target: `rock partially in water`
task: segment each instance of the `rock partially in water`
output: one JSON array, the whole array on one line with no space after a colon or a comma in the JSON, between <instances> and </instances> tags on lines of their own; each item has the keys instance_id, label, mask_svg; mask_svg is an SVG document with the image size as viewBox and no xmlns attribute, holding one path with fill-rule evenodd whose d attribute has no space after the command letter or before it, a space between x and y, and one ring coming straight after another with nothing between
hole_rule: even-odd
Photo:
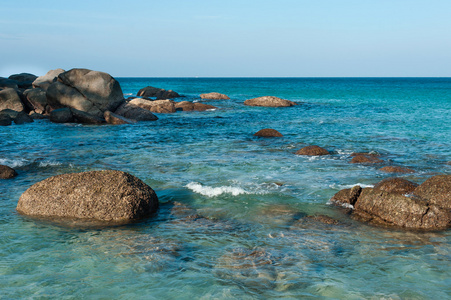
<instances>
[{"instance_id":1,"label":"rock partially in water","mask_svg":"<svg viewBox=\"0 0 451 300\"><path fill-rule=\"evenodd\" d=\"M353 157L350 163L361 164L376 164L381 163L384 161L380 159L379 159L377 155L367 154L356 154L354 155L350 155L353 156Z\"/></svg>"},{"instance_id":2,"label":"rock partially in water","mask_svg":"<svg viewBox=\"0 0 451 300\"><path fill-rule=\"evenodd\" d=\"M121 105L118 108L115 112L115 114L119 115L128 119L134 120L137 121L153 121L158 120L158 117L153 114L153 113L146 109L139 107L128 102L126 102Z\"/></svg>"},{"instance_id":3,"label":"rock partially in water","mask_svg":"<svg viewBox=\"0 0 451 300\"><path fill-rule=\"evenodd\" d=\"M14 119L14 124L15 122L18 126L19 125L27 123L31 123L35 121L28 115L28 114L23 111L21 113L20 111Z\"/></svg>"},{"instance_id":4,"label":"rock partially in water","mask_svg":"<svg viewBox=\"0 0 451 300\"><path fill-rule=\"evenodd\" d=\"M318 227L325 228L327 227L323 225L328 225L329 228L336 225L340 225L340 222L328 216L324 215L311 215L304 217L294 222L290 228L290 229L305 228L316 228Z\"/></svg>"},{"instance_id":5,"label":"rock partially in water","mask_svg":"<svg viewBox=\"0 0 451 300\"><path fill-rule=\"evenodd\" d=\"M13 120L9 115L10 114L2 114L0 111L0 126L8 126L12 124Z\"/></svg>"},{"instance_id":6,"label":"rock partially in water","mask_svg":"<svg viewBox=\"0 0 451 300\"><path fill-rule=\"evenodd\" d=\"M4 165L0 165L0 179L8 179L16 177L18 175L16 171L8 166Z\"/></svg>"},{"instance_id":7,"label":"rock partially in water","mask_svg":"<svg viewBox=\"0 0 451 300\"><path fill-rule=\"evenodd\" d=\"M150 86L145 87L139 90L137 96L145 97L147 98L156 97L158 101L159 100L162 100L175 98L182 97L176 92L171 90L167 90Z\"/></svg>"},{"instance_id":8,"label":"rock partially in water","mask_svg":"<svg viewBox=\"0 0 451 300\"><path fill-rule=\"evenodd\" d=\"M209 93L201 94L200 97L202 99L219 100L228 100L230 99L227 95L215 92L213 92Z\"/></svg>"},{"instance_id":9,"label":"rock partially in water","mask_svg":"<svg viewBox=\"0 0 451 300\"><path fill-rule=\"evenodd\" d=\"M131 124L136 123L136 121L126 118L117 114L113 113L109 111L107 111L104 113L104 117L107 123L109 124L116 125L127 124Z\"/></svg>"},{"instance_id":10,"label":"rock partially in water","mask_svg":"<svg viewBox=\"0 0 451 300\"><path fill-rule=\"evenodd\" d=\"M342 205L354 205L361 193L362 189L359 185L355 186L350 189L345 189L341 190L334 195L330 200L332 202L338 203Z\"/></svg>"},{"instance_id":11,"label":"rock partially in water","mask_svg":"<svg viewBox=\"0 0 451 300\"><path fill-rule=\"evenodd\" d=\"M174 101L170 100L149 100L138 98L134 98L136 99L132 99L129 103L140 107L144 109L146 109L154 113L172 113L176 112L175 103Z\"/></svg>"},{"instance_id":12,"label":"rock partially in water","mask_svg":"<svg viewBox=\"0 0 451 300\"><path fill-rule=\"evenodd\" d=\"M378 170L387 173L415 173L415 171L411 169L397 166L387 166L380 169Z\"/></svg>"},{"instance_id":13,"label":"rock partially in water","mask_svg":"<svg viewBox=\"0 0 451 300\"><path fill-rule=\"evenodd\" d=\"M75 122L77 123L84 124L99 125L106 122L105 121L104 119L91 114L86 112L71 108L71 111Z\"/></svg>"},{"instance_id":14,"label":"rock partially in water","mask_svg":"<svg viewBox=\"0 0 451 300\"><path fill-rule=\"evenodd\" d=\"M122 223L128 223L149 216L155 212L159 205L157 196L153 189L137 178L125 172L110 170L106 171L95 171L58 175L44 180L35 184L25 191L20 198L16 210L22 214L32 216L89 219Z\"/></svg>"},{"instance_id":15,"label":"rock partially in water","mask_svg":"<svg viewBox=\"0 0 451 300\"><path fill-rule=\"evenodd\" d=\"M72 112L70 108L59 108L61 109L56 109L51 111L50 113L50 117L49 118L51 122L58 123L69 123L74 122L74 120Z\"/></svg>"},{"instance_id":16,"label":"rock partially in water","mask_svg":"<svg viewBox=\"0 0 451 300\"><path fill-rule=\"evenodd\" d=\"M275 107L288 107L296 105L296 103L291 101L272 96L262 96L264 97L260 97L246 100L243 105L252 106Z\"/></svg>"},{"instance_id":17,"label":"rock partially in water","mask_svg":"<svg viewBox=\"0 0 451 300\"><path fill-rule=\"evenodd\" d=\"M187 101L183 101L181 102L175 103L175 107L177 111L204 111L212 109L216 109L217 107L210 105L202 103L195 103Z\"/></svg>"},{"instance_id":18,"label":"rock partially in water","mask_svg":"<svg viewBox=\"0 0 451 300\"><path fill-rule=\"evenodd\" d=\"M283 135L281 133L274 129L266 128L267 129L262 129L255 133L254 136L263 137L283 137Z\"/></svg>"},{"instance_id":19,"label":"rock partially in water","mask_svg":"<svg viewBox=\"0 0 451 300\"><path fill-rule=\"evenodd\" d=\"M416 188L419 185L417 184L402 178L393 177L395 178L387 178L383 180L378 183L373 187L375 190L379 190L384 191L391 193L395 193L403 195L412 193Z\"/></svg>"},{"instance_id":20,"label":"rock partially in water","mask_svg":"<svg viewBox=\"0 0 451 300\"><path fill-rule=\"evenodd\" d=\"M430 178L416 188L413 192L414 196L427 200L431 204L436 205L442 208L451 210L451 175L438 175Z\"/></svg>"},{"instance_id":21,"label":"rock partially in water","mask_svg":"<svg viewBox=\"0 0 451 300\"><path fill-rule=\"evenodd\" d=\"M317 156L327 155L330 155L330 152L327 150L323 148L316 145L310 145L312 146L307 146L299 150L294 154L298 155Z\"/></svg>"},{"instance_id":22,"label":"rock partially in water","mask_svg":"<svg viewBox=\"0 0 451 300\"><path fill-rule=\"evenodd\" d=\"M0 90L0 111L7 109L10 109L19 112L24 111L25 108L16 90L12 88L7 88L3 90Z\"/></svg>"}]
</instances>

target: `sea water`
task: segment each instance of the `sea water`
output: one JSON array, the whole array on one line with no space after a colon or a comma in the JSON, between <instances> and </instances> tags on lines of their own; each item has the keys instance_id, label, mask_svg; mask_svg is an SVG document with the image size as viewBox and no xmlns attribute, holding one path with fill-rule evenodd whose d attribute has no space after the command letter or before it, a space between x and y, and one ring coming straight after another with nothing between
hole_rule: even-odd
<instances>
[{"instance_id":1,"label":"sea water","mask_svg":"<svg viewBox=\"0 0 451 300\"><path fill-rule=\"evenodd\" d=\"M16 178L0 181L0 298L26 298L205 299L329 298L344 299L443 299L451 297L451 231L420 232L374 227L351 220L342 209L329 204L329 200L338 190L356 185L370 186L392 175L378 171L381 166L394 165L415 169L416 173L399 175L418 184L436 174L451 174L451 78L118 78L126 98L133 96L143 87L150 86L174 90L186 97L177 100L196 101L213 105L218 108L203 112L178 112L171 114L158 114L159 120L128 125L93 126L70 124L55 124L45 120L0 128L0 163L15 168L19 174ZM60 174L103 169L123 170L136 176L155 189L161 204L159 212L148 220L125 226L105 227L73 226L20 216L15 210L20 195L31 185L48 177ZM242 104L247 99L267 95L276 96L296 102L297 106L285 108L248 107ZM349 164L351 152L377 152L385 162L378 166ZM295 152L306 145L318 145L330 151L332 155L317 157L296 156ZM274 128L284 135L280 138L259 138L252 135L262 128ZM310 221L306 216L322 214L340 221L337 226ZM220 92L228 95L231 100L201 100L199 94L208 92Z\"/></svg>"}]
</instances>

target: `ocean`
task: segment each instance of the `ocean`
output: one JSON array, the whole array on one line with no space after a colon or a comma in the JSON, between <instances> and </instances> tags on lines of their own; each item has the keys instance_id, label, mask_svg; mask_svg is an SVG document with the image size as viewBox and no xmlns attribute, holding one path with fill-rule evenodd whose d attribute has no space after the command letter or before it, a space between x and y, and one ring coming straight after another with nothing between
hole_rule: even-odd
<instances>
[{"instance_id":1,"label":"ocean","mask_svg":"<svg viewBox=\"0 0 451 300\"><path fill-rule=\"evenodd\" d=\"M351 220L342 208L330 204L329 200L338 190L356 185L371 187L382 179L394 176L380 171L381 166L395 165L414 169L415 173L397 175L420 184L433 175L451 174L451 78L117 78L126 98L136 95L139 89L150 86L173 90L186 97L175 100L196 101L217 106L211 111L158 114L159 120L128 125L103 125L55 124L45 120L37 120L33 123L0 127L0 163L15 168L20 175L12 179L0 181L0 298L117 299L327 299L451 299L451 231L423 232L377 227ZM151 218L134 224L109 227L77 227L21 216L15 210L20 195L34 183L58 174L105 169L121 170L135 175L155 190L161 203L159 212ZM252 107L243 105L244 100L265 95L275 96L297 102L297 106L282 108ZM349 164L352 152L372 152L380 154L385 163L379 165ZM307 145L318 145L330 151L330 156L309 157L294 155L296 151ZM279 138L260 138L252 135L263 128L273 128L284 135ZM218 91L229 96L231 100L201 100L199 94ZM326 215L339 221L338 225L322 224L305 216Z\"/></svg>"}]
</instances>

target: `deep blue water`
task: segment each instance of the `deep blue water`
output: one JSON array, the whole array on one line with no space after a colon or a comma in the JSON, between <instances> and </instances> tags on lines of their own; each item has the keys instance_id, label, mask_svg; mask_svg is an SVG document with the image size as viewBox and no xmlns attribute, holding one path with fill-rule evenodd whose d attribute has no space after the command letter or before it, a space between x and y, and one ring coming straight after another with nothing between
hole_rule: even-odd
<instances>
[{"instance_id":1,"label":"deep blue water","mask_svg":"<svg viewBox=\"0 0 451 300\"><path fill-rule=\"evenodd\" d=\"M85 126L69 124L54 124L42 119L30 124L0 127L0 162L15 168L20 175L14 179L0 181L0 298L81 298L210 299L322 298L353 299L371 298L402 299L443 299L451 297L451 231L431 232L414 232L374 227L352 221L338 208L327 204L330 197L340 189L358 184L370 186L391 175L378 170L381 166L394 165L415 169L416 173L403 175L406 179L419 183L436 174L451 174L451 78L118 78L126 98L135 95L139 89L149 85L174 90L187 97L175 100L201 101L218 107L214 111L158 114L158 121L116 126ZM18 215L15 210L20 195L31 185L50 176L64 173L117 168L139 177L155 190L162 204L160 211L153 219L127 226L99 228L74 228L34 220ZM243 105L244 100L269 94L294 101L300 105L287 108L248 107ZM380 152L385 163L376 167L349 164L351 152ZM312 222L297 226L295 220L311 214L324 214L340 220L342 225L330 226ZM293 155L299 148L315 144L325 148L333 154L325 157L305 157ZM257 138L252 135L262 128L273 128L284 134L282 138ZM227 94L231 100L203 101L199 94L213 91ZM184 218L174 212L181 205L206 218Z\"/></svg>"}]
</instances>

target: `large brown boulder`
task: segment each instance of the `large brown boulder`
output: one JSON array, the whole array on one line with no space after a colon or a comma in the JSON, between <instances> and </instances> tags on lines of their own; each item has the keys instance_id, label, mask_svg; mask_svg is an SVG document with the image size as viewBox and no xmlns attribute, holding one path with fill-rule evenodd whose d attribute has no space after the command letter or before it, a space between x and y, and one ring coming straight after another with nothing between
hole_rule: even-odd
<instances>
[{"instance_id":1,"label":"large brown boulder","mask_svg":"<svg viewBox=\"0 0 451 300\"><path fill-rule=\"evenodd\" d=\"M154 113L172 113L176 112L175 104L174 101L170 100L149 100L138 98L134 98L136 99L132 99L129 103L140 107L144 109L146 109Z\"/></svg>"},{"instance_id":2,"label":"large brown boulder","mask_svg":"<svg viewBox=\"0 0 451 300\"><path fill-rule=\"evenodd\" d=\"M414 195L419 198L428 200L429 203L436 205L443 208L451 210L451 175L438 175L430 178L416 188L413 192Z\"/></svg>"},{"instance_id":3,"label":"large brown boulder","mask_svg":"<svg viewBox=\"0 0 451 300\"><path fill-rule=\"evenodd\" d=\"M415 173L415 171L411 169L397 166L387 166L380 169L378 170L387 173Z\"/></svg>"},{"instance_id":4,"label":"large brown boulder","mask_svg":"<svg viewBox=\"0 0 451 300\"><path fill-rule=\"evenodd\" d=\"M359 185L357 185L349 189L345 189L341 190L334 195L330 200L332 202L338 203L346 206L351 205L353 206L356 202L361 193L362 189Z\"/></svg>"},{"instance_id":5,"label":"large brown boulder","mask_svg":"<svg viewBox=\"0 0 451 300\"><path fill-rule=\"evenodd\" d=\"M201 94L200 97L202 99L219 100L228 100L230 99L227 95L218 93L216 92L210 92L212 93Z\"/></svg>"},{"instance_id":6,"label":"large brown boulder","mask_svg":"<svg viewBox=\"0 0 451 300\"><path fill-rule=\"evenodd\" d=\"M35 88L40 88L45 91L47 90L50 85L51 84L56 81L58 77L61 73L65 72L65 70L61 69L54 69L56 70L51 70L46 73L45 75L41 76L40 76L33 81L32 86Z\"/></svg>"},{"instance_id":7,"label":"large brown boulder","mask_svg":"<svg viewBox=\"0 0 451 300\"><path fill-rule=\"evenodd\" d=\"M274 129L266 128L267 129L262 129L255 133L254 136L263 137L283 137L283 135L281 133Z\"/></svg>"},{"instance_id":8,"label":"large brown boulder","mask_svg":"<svg viewBox=\"0 0 451 300\"><path fill-rule=\"evenodd\" d=\"M195 102L195 103L187 101L183 101L181 102L175 103L175 107L177 111L204 111L214 109L218 108L217 107L210 105L202 103L199 103Z\"/></svg>"},{"instance_id":9,"label":"large brown boulder","mask_svg":"<svg viewBox=\"0 0 451 300\"><path fill-rule=\"evenodd\" d=\"M361 164L376 164L381 163L384 161L380 159L379 160L378 156L369 154L356 154L358 155L354 155L354 156L350 162L350 163Z\"/></svg>"},{"instance_id":10,"label":"large brown boulder","mask_svg":"<svg viewBox=\"0 0 451 300\"><path fill-rule=\"evenodd\" d=\"M312 146L307 146L299 150L294 154L298 155L317 156L326 155L330 155L329 151L321 147L314 145L310 145Z\"/></svg>"},{"instance_id":11,"label":"large brown boulder","mask_svg":"<svg viewBox=\"0 0 451 300\"><path fill-rule=\"evenodd\" d=\"M13 169L9 167L4 165L0 165L0 179L9 179L17 176L17 172Z\"/></svg>"},{"instance_id":12,"label":"large brown boulder","mask_svg":"<svg viewBox=\"0 0 451 300\"><path fill-rule=\"evenodd\" d=\"M139 90L137 96L145 97L147 98L156 97L157 100L162 100L176 98L181 97L177 92L170 90L166 90L164 89L148 86Z\"/></svg>"},{"instance_id":13,"label":"large brown boulder","mask_svg":"<svg viewBox=\"0 0 451 300\"><path fill-rule=\"evenodd\" d=\"M25 215L45 217L56 217L99 220L126 223L149 216L157 210L159 204L157 196L153 189L137 178L125 172L109 170L110 171L95 171L60 175L48 178L35 184L25 191L20 198L16 209L20 213Z\"/></svg>"},{"instance_id":14,"label":"large brown boulder","mask_svg":"<svg viewBox=\"0 0 451 300\"><path fill-rule=\"evenodd\" d=\"M115 112L115 114L122 116L128 119L131 119L137 121L153 121L158 120L158 116L157 118L153 113L146 109L137 106L127 102L122 103Z\"/></svg>"},{"instance_id":15,"label":"large brown boulder","mask_svg":"<svg viewBox=\"0 0 451 300\"><path fill-rule=\"evenodd\" d=\"M26 100L25 103L29 110L41 114L45 114L47 109L47 101L46 92L43 90L39 88L33 88L35 89L31 89L25 90L23 94Z\"/></svg>"},{"instance_id":16,"label":"large brown boulder","mask_svg":"<svg viewBox=\"0 0 451 300\"><path fill-rule=\"evenodd\" d=\"M48 88L46 93L48 104L54 108L69 107L82 111L101 118L106 110L114 111L120 105L124 102L122 90L118 82L108 74L103 72L94 71L86 69L73 69L59 74L57 81L51 84Z\"/></svg>"},{"instance_id":17,"label":"large brown boulder","mask_svg":"<svg viewBox=\"0 0 451 300\"><path fill-rule=\"evenodd\" d=\"M5 89L0 91L0 111L1 111L5 109L10 109L19 112L24 110L24 106L16 90L12 88L7 88Z\"/></svg>"},{"instance_id":18,"label":"large brown boulder","mask_svg":"<svg viewBox=\"0 0 451 300\"><path fill-rule=\"evenodd\" d=\"M391 193L395 193L403 195L412 193L418 186L418 184L412 182L402 178L398 178L396 177L394 178L388 178L384 179L375 185L374 186L373 188L379 190L385 191Z\"/></svg>"},{"instance_id":19,"label":"large brown boulder","mask_svg":"<svg viewBox=\"0 0 451 300\"><path fill-rule=\"evenodd\" d=\"M243 105L254 106L275 107L287 107L296 105L296 103L291 101L272 96L262 96L264 97L260 97L246 100Z\"/></svg>"}]
</instances>

